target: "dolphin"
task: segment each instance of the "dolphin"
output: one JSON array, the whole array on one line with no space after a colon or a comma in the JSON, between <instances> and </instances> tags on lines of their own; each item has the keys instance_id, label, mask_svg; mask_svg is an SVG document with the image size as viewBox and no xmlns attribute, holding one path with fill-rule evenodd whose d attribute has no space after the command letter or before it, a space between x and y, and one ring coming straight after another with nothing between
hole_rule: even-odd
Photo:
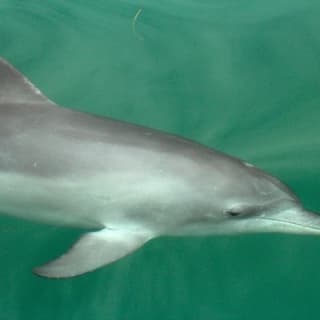
<instances>
[{"instance_id":1,"label":"dolphin","mask_svg":"<svg viewBox=\"0 0 320 320\"><path fill-rule=\"evenodd\" d=\"M196 236L269 232L304 234L320 234L320 216L304 209L298 198L279 180L248 163L190 140L145 127L60 107L46 97L26 78L2 58L0 64L0 211L11 216L56 225L83 228L85 233L66 253L50 262L32 270L37 275L53 278L64 278L76 276L96 269L122 258L142 246L148 241L159 236Z\"/></svg>"}]
</instances>

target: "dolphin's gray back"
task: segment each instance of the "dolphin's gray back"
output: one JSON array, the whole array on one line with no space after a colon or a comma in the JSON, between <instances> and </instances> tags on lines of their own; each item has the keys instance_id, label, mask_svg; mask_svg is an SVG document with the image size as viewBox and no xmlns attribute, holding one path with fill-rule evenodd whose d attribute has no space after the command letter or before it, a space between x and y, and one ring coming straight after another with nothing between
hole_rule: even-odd
<instances>
[{"instance_id":1,"label":"dolphin's gray back","mask_svg":"<svg viewBox=\"0 0 320 320\"><path fill-rule=\"evenodd\" d=\"M156 130L108 118L76 111L58 106L41 93L33 84L3 59L0 59L0 171L19 173L36 176L57 177L75 174L86 175L124 170L145 170L151 174L155 171L163 170L169 174L174 174L184 179L193 179L198 176L197 182L209 175L220 177L223 172L230 174L230 170L233 166L236 172L244 172L248 170L259 175L265 174L257 168L247 168L242 161L187 139L182 138ZM287 187L280 185L288 193Z\"/></svg>"},{"instance_id":2,"label":"dolphin's gray back","mask_svg":"<svg viewBox=\"0 0 320 320\"><path fill-rule=\"evenodd\" d=\"M36 103L6 103L0 105L0 170L28 171L32 174L39 175L63 175L79 169L84 173L88 170L108 169L108 163L121 148L124 152L122 156L127 157L127 161L132 163L140 156L145 158L144 166L148 167L148 156L158 154L163 159L169 159L174 155L191 159L193 156L195 161L199 161L196 149L207 149L200 145L150 129L145 128L106 118L101 118L48 104ZM207 150L208 157L212 157L212 151Z\"/></svg>"},{"instance_id":3,"label":"dolphin's gray back","mask_svg":"<svg viewBox=\"0 0 320 320\"><path fill-rule=\"evenodd\" d=\"M221 162L222 166L225 155L189 140L155 130L103 117L96 116L60 107L56 105L47 98L22 75L4 60L0 60L0 170L19 172L26 174L45 176L60 176L80 172L84 175L89 174L93 171L118 169L122 165L126 168L128 164L142 166L147 170L156 163L161 167L166 167L166 163L170 165L173 170L184 170L183 166L176 166L177 158L194 161L194 168L203 168L204 162L208 161Z\"/></svg>"}]
</instances>

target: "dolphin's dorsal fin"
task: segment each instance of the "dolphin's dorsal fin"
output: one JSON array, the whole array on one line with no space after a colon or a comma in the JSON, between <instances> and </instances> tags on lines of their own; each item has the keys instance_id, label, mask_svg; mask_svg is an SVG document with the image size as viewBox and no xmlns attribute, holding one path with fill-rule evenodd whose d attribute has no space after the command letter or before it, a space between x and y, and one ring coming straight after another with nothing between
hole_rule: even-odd
<instances>
[{"instance_id":1,"label":"dolphin's dorsal fin","mask_svg":"<svg viewBox=\"0 0 320 320\"><path fill-rule=\"evenodd\" d=\"M6 61L0 57L0 104L9 103L46 103L53 104L50 100L25 77Z\"/></svg>"},{"instance_id":2,"label":"dolphin's dorsal fin","mask_svg":"<svg viewBox=\"0 0 320 320\"><path fill-rule=\"evenodd\" d=\"M122 258L140 247L150 239L153 237L148 233L144 231L111 229L102 229L102 230L88 233L81 237L67 253L45 265L36 268L32 271L37 275L50 278L62 278L73 277L91 271Z\"/></svg>"}]
</instances>

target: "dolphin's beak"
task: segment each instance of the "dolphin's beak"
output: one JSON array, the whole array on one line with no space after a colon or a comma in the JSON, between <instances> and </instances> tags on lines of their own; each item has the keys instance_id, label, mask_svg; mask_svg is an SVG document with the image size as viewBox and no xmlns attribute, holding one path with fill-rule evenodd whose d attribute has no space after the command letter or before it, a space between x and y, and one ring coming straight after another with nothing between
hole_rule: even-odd
<instances>
[{"instance_id":1,"label":"dolphin's beak","mask_svg":"<svg viewBox=\"0 0 320 320\"><path fill-rule=\"evenodd\" d=\"M320 215L307 211L300 207L295 207L274 214L268 215L262 215L259 219L260 221L263 220L264 228L266 232L294 233L295 234L320 234Z\"/></svg>"}]
</instances>

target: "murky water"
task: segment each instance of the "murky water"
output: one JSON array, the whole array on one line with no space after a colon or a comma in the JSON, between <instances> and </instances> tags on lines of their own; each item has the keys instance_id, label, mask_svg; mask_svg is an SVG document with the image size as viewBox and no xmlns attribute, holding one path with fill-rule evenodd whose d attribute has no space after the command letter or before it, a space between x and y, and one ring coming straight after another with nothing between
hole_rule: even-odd
<instances>
[{"instance_id":1,"label":"murky water","mask_svg":"<svg viewBox=\"0 0 320 320\"><path fill-rule=\"evenodd\" d=\"M319 138L320 100L320 18L320 2L313 0L305 2L297 1L180 1L101 1L25 1L1 0L0 5L0 54L21 70L44 92L53 100L68 107L137 123L185 136L245 159L269 171L291 186L308 209L319 210L320 144ZM154 240L135 253L105 268L78 278L56 281L41 279L31 274L31 269L65 251L81 231L35 224L0 216L0 320L22 319L198 319L319 319L320 238L285 235L255 235L238 237L168 238Z\"/></svg>"}]
</instances>

